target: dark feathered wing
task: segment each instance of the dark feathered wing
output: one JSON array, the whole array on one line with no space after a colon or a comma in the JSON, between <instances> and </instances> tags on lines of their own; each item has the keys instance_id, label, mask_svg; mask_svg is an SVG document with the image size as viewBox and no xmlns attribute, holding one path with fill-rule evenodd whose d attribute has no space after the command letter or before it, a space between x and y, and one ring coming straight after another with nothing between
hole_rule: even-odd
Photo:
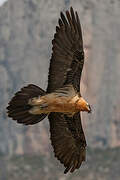
<instances>
[{"instance_id":1,"label":"dark feathered wing","mask_svg":"<svg viewBox=\"0 0 120 180\"><path fill-rule=\"evenodd\" d=\"M64 174L65 173L69 172L68 171L72 172L80 167L82 162L85 161L86 153L86 142L81 122L80 113L75 114L74 117L69 117L61 113L52 113L49 115L50 125L51 139L54 150L55 155L60 162L64 164L65 168Z\"/></svg>"},{"instance_id":2,"label":"dark feathered wing","mask_svg":"<svg viewBox=\"0 0 120 180\"><path fill-rule=\"evenodd\" d=\"M77 12L74 13L73 9L71 6L70 12L66 10L66 17L61 11L61 17L59 20L59 24L56 28L56 32L54 36L54 38L52 42L53 46L52 50L53 50L51 59L50 64L48 81L48 85L47 92L52 92L56 89L60 88L61 87L65 84L73 84L73 85L79 92L80 88L80 81L81 73L83 68L84 60L83 44L82 35L80 21Z\"/></svg>"}]
</instances>

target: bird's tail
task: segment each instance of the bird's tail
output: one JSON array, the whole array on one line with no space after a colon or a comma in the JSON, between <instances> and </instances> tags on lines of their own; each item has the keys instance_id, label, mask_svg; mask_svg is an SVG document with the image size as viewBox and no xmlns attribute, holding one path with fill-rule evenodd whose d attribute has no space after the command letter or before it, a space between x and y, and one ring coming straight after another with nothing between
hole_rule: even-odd
<instances>
[{"instance_id":1,"label":"bird's tail","mask_svg":"<svg viewBox=\"0 0 120 180\"><path fill-rule=\"evenodd\" d=\"M17 122L22 124L29 125L35 124L43 120L47 115L48 114L42 114L38 115L32 114L30 113L30 109L33 107L28 103L29 101L29 99L40 96L45 95L45 91L43 90L39 87L35 85L31 84L27 85L29 86L24 87L19 91L14 96L9 103L7 108L8 112L8 116L12 118L12 119L17 121Z\"/></svg>"}]
</instances>

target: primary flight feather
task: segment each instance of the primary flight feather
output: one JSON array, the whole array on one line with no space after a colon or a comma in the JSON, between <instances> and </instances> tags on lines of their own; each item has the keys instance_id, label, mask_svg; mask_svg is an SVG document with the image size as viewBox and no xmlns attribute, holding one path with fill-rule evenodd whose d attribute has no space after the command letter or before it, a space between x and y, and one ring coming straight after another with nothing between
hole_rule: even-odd
<instances>
[{"instance_id":1,"label":"primary flight feather","mask_svg":"<svg viewBox=\"0 0 120 180\"><path fill-rule=\"evenodd\" d=\"M85 101L81 95L80 90L80 83L81 75L84 63L84 57L83 42L80 22L77 11L76 13L71 6L70 11L66 11L65 15L61 12L60 16L52 44L53 44L52 51L52 56L50 62L49 72L48 79L48 86L46 92L36 85L30 84L19 91L14 96L9 103L8 108L8 116L15 120L19 123L27 125L32 125L37 123L44 119L48 115L50 126L51 142L54 150L55 156L65 167L64 173L67 173L68 171L73 172L80 167L86 156L86 142L81 122L80 112L83 111L91 112L90 105Z\"/></svg>"}]
</instances>

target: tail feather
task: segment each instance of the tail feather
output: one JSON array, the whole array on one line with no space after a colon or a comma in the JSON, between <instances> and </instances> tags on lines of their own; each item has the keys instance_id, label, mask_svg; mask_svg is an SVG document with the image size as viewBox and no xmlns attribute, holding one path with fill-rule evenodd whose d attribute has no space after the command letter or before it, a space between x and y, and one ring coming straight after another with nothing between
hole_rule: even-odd
<instances>
[{"instance_id":1,"label":"tail feather","mask_svg":"<svg viewBox=\"0 0 120 180\"><path fill-rule=\"evenodd\" d=\"M14 96L9 103L7 108L8 112L8 116L12 118L12 119L17 121L17 122L22 124L29 125L35 124L43 120L47 115L47 114L34 115L30 113L29 114L29 110L33 107L32 106L28 104L29 99L32 98L40 96L45 95L45 91L43 90L39 87L35 85L31 84L27 85L29 86L24 87L19 91Z\"/></svg>"}]
</instances>

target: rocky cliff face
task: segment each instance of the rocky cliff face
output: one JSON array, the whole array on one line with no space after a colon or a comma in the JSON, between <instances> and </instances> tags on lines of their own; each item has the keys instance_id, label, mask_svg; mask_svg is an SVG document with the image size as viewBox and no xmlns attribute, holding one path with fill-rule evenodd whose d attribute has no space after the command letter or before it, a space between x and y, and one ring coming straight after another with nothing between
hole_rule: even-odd
<instances>
[{"instance_id":1,"label":"rocky cliff face","mask_svg":"<svg viewBox=\"0 0 120 180\"><path fill-rule=\"evenodd\" d=\"M59 11L68 9L72 5L78 12L80 17L82 26L86 58L86 62L84 67L81 90L83 95L93 106L93 112L91 115L83 114L83 124L89 146L99 147L111 147L120 146L120 98L119 94L120 90L120 50L119 52L120 38L119 34L120 26L120 20L119 22L120 14L120 1L108 0L99 1L95 0L89 0L91 1L84 0L78 1L80 0L63 0L59 1L51 0L23 0L19 1L13 0L8 0L0 9L0 112L1 116L0 121L0 152L10 155L14 153L18 154L31 153L41 153L49 156L49 129L47 120L32 127L24 127L19 125L7 118L5 108L9 100L13 95L13 93L23 86L29 83L33 83L41 86L44 90L47 86L47 74L49 65L49 61L51 53L51 43L59 15Z\"/></svg>"},{"instance_id":2,"label":"rocky cliff face","mask_svg":"<svg viewBox=\"0 0 120 180\"><path fill-rule=\"evenodd\" d=\"M56 160L52 155L50 158L44 156L36 155L38 154L24 155L15 155L11 157L7 158L4 158L6 157L0 155L0 161L2 162L2 166L0 162L0 176L1 180L27 180L25 179L33 180L37 180L41 179L48 180L87 180L114 180L112 179L119 180L120 178L120 173L119 169L120 165L120 161L118 160L116 155L120 154L120 148L116 148L112 149L103 149L105 150L100 149L96 149L88 150L87 155L87 163L83 163L82 167L78 170L72 174L70 173L66 175L62 173L64 169ZM1 173L1 167L3 167L3 161L5 166L5 167Z\"/></svg>"}]
</instances>

